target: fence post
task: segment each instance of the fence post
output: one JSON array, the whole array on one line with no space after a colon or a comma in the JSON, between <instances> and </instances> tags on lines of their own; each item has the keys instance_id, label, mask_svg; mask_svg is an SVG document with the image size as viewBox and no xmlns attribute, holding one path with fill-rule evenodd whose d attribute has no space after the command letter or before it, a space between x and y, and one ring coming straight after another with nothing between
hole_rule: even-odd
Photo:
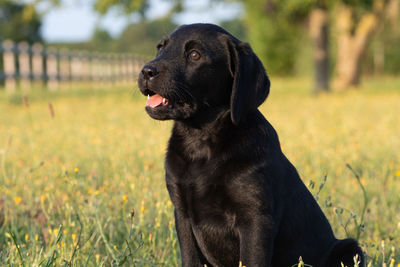
<instances>
[{"instance_id":1,"label":"fence post","mask_svg":"<svg viewBox=\"0 0 400 267\"><path fill-rule=\"evenodd\" d=\"M59 73L58 68L57 51L53 49L48 49L47 51L46 64L48 81L47 85L49 90L57 90L59 85L58 81L58 77Z\"/></svg>"},{"instance_id":2,"label":"fence post","mask_svg":"<svg viewBox=\"0 0 400 267\"><path fill-rule=\"evenodd\" d=\"M113 53L108 53L106 63L108 71L108 78L109 86L113 84L114 72L113 55Z\"/></svg>"},{"instance_id":3,"label":"fence post","mask_svg":"<svg viewBox=\"0 0 400 267\"><path fill-rule=\"evenodd\" d=\"M96 87L109 87L113 85L117 85L128 84L136 80L136 76L142 66L143 59L133 55L124 53L101 53L85 51L55 50L51 48L47 50L41 44L37 43L31 46L25 42L17 44L11 41L0 42L0 89L3 84L7 93L15 92L19 87L23 90L30 90L39 84L43 87L47 85L49 90L54 90L69 84L73 81L96 83Z\"/></svg>"},{"instance_id":4,"label":"fence post","mask_svg":"<svg viewBox=\"0 0 400 267\"><path fill-rule=\"evenodd\" d=\"M109 69L107 64L108 60L108 54L101 54L99 55L101 70L101 74L100 72L101 77L100 78L102 87L106 87L107 84L109 80Z\"/></svg>"},{"instance_id":5,"label":"fence post","mask_svg":"<svg viewBox=\"0 0 400 267\"><path fill-rule=\"evenodd\" d=\"M104 71L105 80L107 83L111 83L112 79L112 66L111 61L112 59L111 54L107 53L106 55L105 53L103 60L104 67L105 73Z\"/></svg>"},{"instance_id":6,"label":"fence post","mask_svg":"<svg viewBox=\"0 0 400 267\"><path fill-rule=\"evenodd\" d=\"M122 59L122 55L118 54L116 54L115 57L115 79L114 79L117 84L121 84L123 81L123 68Z\"/></svg>"},{"instance_id":7,"label":"fence post","mask_svg":"<svg viewBox=\"0 0 400 267\"><path fill-rule=\"evenodd\" d=\"M3 89L5 81L4 65L3 60L3 44L0 40L0 89Z\"/></svg>"},{"instance_id":8,"label":"fence post","mask_svg":"<svg viewBox=\"0 0 400 267\"><path fill-rule=\"evenodd\" d=\"M71 82L71 64L70 55L69 51L65 50L61 50L59 53L59 79L60 79L62 83L61 84L67 83L70 84ZM62 87L64 88L64 84Z\"/></svg>"},{"instance_id":9,"label":"fence post","mask_svg":"<svg viewBox=\"0 0 400 267\"><path fill-rule=\"evenodd\" d=\"M30 47L28 43L26 42L22 42L18 44L18 49L19 53L18 54L19 72L19 76L20 80L19 82L20 88L24 91L28 91L30 90L32 85L31 82L31 68L30 51Z\"/></svg>"},{"instance_id":10,"label":"fence post","mask_svg":"<svg viewBox=\"0 0 400 267\"><path fill-rule=\"evenodd\" d=\"M3 42L3 50L4 48L3 57L4 70L5 78L5 84L6 92L11 93L15 92L16 90L16 72L17 70L16 66L15 52L15 45L11 40L7 40Z\"/></svg>"},{"instance_id":11,"label":"fence post","mask_svg":"<svg viewBox=\"0 0 400 267\"><path fill-rule=\"evenodd\" d=\"M80 81L82 78L82 73L83 69L82 66L82 62L80 59L80 53L76 53L78 54L72 55L71 60L71 71L72 81Z\"/></svg>"},{"instance_id":12,"label":"fence post","mask_svg":"<svg viewBox=\"0 0 400 267\"><path fill-rule=\"evenodd\" d=\"M129 82L128 72L129 72L128 66L127 61L128 63L128 56L127 54L124 54L120 55L121 59L120 58L121 70L121 79L124 84L128 84Z\"/></svg>"},{"instance_id":13,"label":"fence post","mask_svg":"<svg viewBox=\"0 0 400 267\"><path fill-rule=\"evenodd\" d=\"M116 53L112 53L111 55L111 59L112 75L112 85L115 86L116 82L117 84L118 68L118 58Z\"/></svg>"},{"instance_id":14,"label":"fence post","mask_svg":"<svg viewBox=\"0 0 400 267\"><path fill-rule=\"evenodd\" d=\"M135 80L136 79L139 73L140 73L143 66L143 62L142 59L135 58L134 57L132 61L133 65L133 69L132 76L133 76Z\"/></svg>"},{"instance_id":15,"label":"fence post","mask_svg":"<svg viewBox=\"0 0 400 267\"><path fill-rule=\"evenodd\" d=\"M129 75L128 54L123 54L122 56L121 54L122 74L122 79L125 85L130 83Z\"/></svg>"},{"instance_id":16,"label":"fence post","mask_svg":"<svg viewBox=\"0 0 400 267\"><path fill-rule=\"evenodd\" d=\"M80 54L80 58L82 66L82 80L88 82L86 81L90 81L91 74L90 67L90 61L88 52L84 51L81 51Z\"/></svg>"},{"instance_id":17,"label":"fence post","mask_svg":"<svg viewBox=\"0 0 400 267\"><path fill-rule=\"evenodd\" d=\"M99 64L100 64L97 53L92 52L90 58L91 56L91 73L92 81L95 82L99 82Z\"/></svg>"},{"instance_id":18,"label":"fence post","mask_svg":"<svg viewBox=\"0 0 400 267\"><path fill-rule=\"evenodd\" d=\"M128 81L131 82L133 81L134 64L134 60L132 56L131 55L127 55L127 59L126 63L127 65L127 69Z\"/></svg>"},{"instance_id":19,"label":"fence post","mask_svg":"<svg viewBox=\"0 0 400 267\"><path fill-rule=\"evenodd\" d=\"M43 47L40 43L35 43L32 47L32 74L33 80L38 81L43 81L43 80L45 76L44 72L43 51ZM42 82L42 87L45 83L46 82Z\"/></svg>"}]
</instances>

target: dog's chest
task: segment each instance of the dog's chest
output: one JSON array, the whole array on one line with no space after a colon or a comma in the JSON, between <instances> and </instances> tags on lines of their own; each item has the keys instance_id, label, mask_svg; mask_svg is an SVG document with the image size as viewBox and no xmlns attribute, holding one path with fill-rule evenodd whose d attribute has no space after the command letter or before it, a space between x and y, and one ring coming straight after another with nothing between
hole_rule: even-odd
<instances>
[{"instance_id":1,"label":"dog's chest","mask_svg":"<svg viewBox=\"0 0 400 267\"><path fill-rule=\"evenodd\" d=\"M193 234L200 249L208 261L214 266L235 266L237 262L238 248L238 236L235 229L236 219L236 215L234 211L234 204L228 188L223 182L218 182L213 179L222 179L222 176L214 176L210 173L209 179L205 179L202 175L208 175L204 172L198 173L198 166L192 169L189 165L186 169L186 177L181 177L187 181L175 185L176 191L173 198L174 205L189 218ZM218 262L222 254L226 262Z\"/></svg>"},{"instance_id":2,"label":"dog's chest","mask_svg":"<svg viewBox=\"0 0 400 267\"><path fill-rule=\"evenodd\" d=\"M224 171L224 166L212 160L202 159L188 161L174 154L167 154L166 162L167 178L167 184L171 185L169 189L172 200L176 206L196 223L205 220L209 220L213 223L231 223L228 221L233 220L232 207L232 198L231 193L227 184L226 171Z\"/></svg>"},{"instance_id":3,"label":"dog's chest","mask_svg":"<svg viewBox=\"0 0 400 267\"><path fill-rule=\"evenodd\" d=\"M203 166L203 164L193 164L186 166L186 172L180 178L180 182L176 185L179 188L176 201L182 204L184 210L191 218L195 223L199 223L205 220L213 224L231 224L230 220L234 219L230 211L232 210L232 206L230 193L224 181L223 173L222 175L219 170L210 171L207 166Z\"/></svg>"}]
</instances>

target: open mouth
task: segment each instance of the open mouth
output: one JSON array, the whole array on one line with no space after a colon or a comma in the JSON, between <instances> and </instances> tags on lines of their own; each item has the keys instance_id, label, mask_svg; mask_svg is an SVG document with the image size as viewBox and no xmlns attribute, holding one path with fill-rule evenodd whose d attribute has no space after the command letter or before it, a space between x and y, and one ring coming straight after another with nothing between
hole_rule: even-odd
<instances>
[{"instance_id":1,"label":"open mouth","mask_svg":"<svg viewBox=\"0 0 400 267\"><path fill-rule=\"evenodd\" d=\"M173 120L182 119L187 119L196 111L196 107L195 103L191 103L189 100L183 101L185 98L182 99L182 100L174 98L173 94L169 95L167 90L162 90L161 94L157 92L150 90L147 86L141 89L141 93L145 96L147 96L146 105L145 109L148 115L154 119L160 120L164 120L175 119Z\"/></svg>"},{"instance_id":2,"label":"open mouth","mask_svg":"<svg viewBox=\"0 0 400 267\"><path fill-rule=\"evenodd\" d=\"M145 94L147 94L147 97L146 106L148 106L152 108L155 108L161 106L168 106L168 99L160 95L149 90L146 90Z\"/></svg>"}]
</instances>

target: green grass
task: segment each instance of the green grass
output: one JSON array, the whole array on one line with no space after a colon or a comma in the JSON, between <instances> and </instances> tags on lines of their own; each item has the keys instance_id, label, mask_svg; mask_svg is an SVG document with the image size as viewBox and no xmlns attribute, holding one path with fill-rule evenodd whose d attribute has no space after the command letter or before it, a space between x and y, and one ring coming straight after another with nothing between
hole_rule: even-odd
<instances>
[{"instance_id":1,"label":"green grass","mask_svg":"<svg viewBox=\"0 0 400 267\"><path fill-rule=\"evenodd\" d=\"M10 96L0 91L0 265L29 266L120 266L179 266L179 247L174 229L173 210L164 182L163 158L172 123L155 121L149 118L144 111L145 98L132 89L117 88L112 90L83 89L53 93L35 92L28 93L25 103L21 94ZM360 243L367 253L369 266L400 266L400 199L400 78L365 80L363 89L317 96L309 96L310 81L299 79L272 79L271 96L260 109L278 131L283 149L313 193L329 219L338 237L360 236ZM362 188L365 188L367 205L363 216L364 200ZM55 117L51 116L49 102L53 108Z\"/></svg>"}]
</instances>

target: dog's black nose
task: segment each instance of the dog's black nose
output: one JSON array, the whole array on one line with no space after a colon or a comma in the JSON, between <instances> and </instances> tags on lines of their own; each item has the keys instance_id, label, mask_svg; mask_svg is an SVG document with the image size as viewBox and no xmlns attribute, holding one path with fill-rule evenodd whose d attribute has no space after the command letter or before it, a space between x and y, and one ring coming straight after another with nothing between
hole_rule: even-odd
<instances>
[{"instance_id":1,"label":"dog's black nose","mask_svg":"<svg viewBox=\"0 0 400 267\"><path fill-rule=\"evenodd\" d=\"M157 69L154 67L149 65L145 65L147 66L144 66L141 72L142 72L144 79L148 80L156 76L158 73Z\"/></svg>"}]
</instances>

